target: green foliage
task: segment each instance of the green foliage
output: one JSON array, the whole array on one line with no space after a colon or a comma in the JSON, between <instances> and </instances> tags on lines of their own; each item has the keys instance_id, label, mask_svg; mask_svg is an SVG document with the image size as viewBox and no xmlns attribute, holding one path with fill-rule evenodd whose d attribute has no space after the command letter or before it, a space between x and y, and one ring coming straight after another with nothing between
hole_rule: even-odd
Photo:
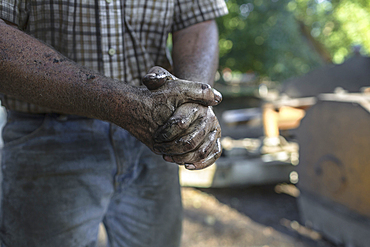
<instances>
[{"instance_id":1,"label":"green foliage","mask_svg":"<svg viewBox=\"0 0 370 247\"><path fill-rule=\"evenodd\" d=\"M300 32L299 27L292 13L287 10L288 1L281 0L277 1L265 0L229 0L227 3L230 14L218 20L220 35L220 65L221 69L226 67L236 71L243 72L252 71L260 75L269 77L273 80L283 80L293 76L305 73L322 62L319 57L309 46Z\"/></svg>"},{"instance_id":2,"label":"green foliage","mask_svg":"<svg viewBox=\"0 0 370 247\"><path fill-rule=\"evenodd\" d=\"M341 63L344 59L352 54L353 45L362 45L362 54L368 54L370 50L370 1L366 0L228 0L229 15L218 20L220 35L220 69L229 68L234 71L243 72L252 71L263 77L268 77L272 80L281 81L293 76L299 76L324 63L324 61L329 62Z\"/></svg>"},{"instance_id":3,"label":"green foliage","mask_svg":"<svg viewBox=\"0 0 370 247\"><path fill-rule=\"evenodd\" d=\"M368 55L370 51L370 1L366 0L295 0L290 2L288 6L290 10L294 15L297 20L304 22L305 25L310 28L311 34L315 39L322 43L331 56L334 63L342 63L353 51L353 47L358 45L362 47L361 54Z\"/></svg>"}]
</instances>

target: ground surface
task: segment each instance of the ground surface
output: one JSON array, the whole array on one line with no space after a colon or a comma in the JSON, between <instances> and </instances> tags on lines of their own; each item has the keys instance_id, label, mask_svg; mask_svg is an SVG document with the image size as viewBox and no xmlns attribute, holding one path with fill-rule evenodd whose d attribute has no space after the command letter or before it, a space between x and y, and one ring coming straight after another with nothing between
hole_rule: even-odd
<instances>
[{"instance_id":1,"label":"ground surface","mask_svg":"<svg viewBox=\"0 0 370 247\"><path fill-rule=\"evenodd\" d=\"M182 247L242 247L244 246L251 247L332 247L337 246L322 238L321 234L304 227L300 220L295 196L287 195L294 194L294 186L284 185L282 190L280 186L264 186L234 189L204 189L200 190L192 188L182 188L183 195L184 213ZM279 192L288 190L289 194Z\"/></svg>"}]
</instances>

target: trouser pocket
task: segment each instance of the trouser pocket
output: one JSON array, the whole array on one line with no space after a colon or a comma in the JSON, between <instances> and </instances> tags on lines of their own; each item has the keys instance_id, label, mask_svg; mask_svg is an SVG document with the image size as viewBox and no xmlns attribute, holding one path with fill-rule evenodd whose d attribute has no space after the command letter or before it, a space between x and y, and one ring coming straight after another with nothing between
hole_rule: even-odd
<instances>
[{"instance_id":1,"label":"trouser pocket","mask_svg":"<svg viewBox=\"0 0 370 247\"><path fill-rule=\"evenodd\" d=\"M48 118L48 114L31 114L21 113L12 111L8 111L7 122L4 126L2 136L4 143L4 147L20 144L38 135L42 130L46 123Z\"/></svg>"}]
</instances>

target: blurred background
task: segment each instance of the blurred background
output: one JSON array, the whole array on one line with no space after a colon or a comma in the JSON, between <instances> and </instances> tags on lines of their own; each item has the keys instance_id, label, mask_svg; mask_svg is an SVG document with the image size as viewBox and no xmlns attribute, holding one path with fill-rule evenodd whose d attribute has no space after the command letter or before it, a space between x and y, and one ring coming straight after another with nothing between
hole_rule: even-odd
<instances>
[{"instance_id":1,"label":"blurred background","mask_svg":"<svg viewBox=\"0 0 370 247\"><path fill-rule=\"evenodd\" d=\"M220 81L225 83L238 80L242 83L248 80L269 80L280 83L290 78L303 75L314 69L327 64L340 64L358 52L365 56L369 54L370 44L370 2L365 0L252 0L228 0L227 4L230 14L218 20L220 35Z\"/></svg>"},{"instance_id":2,"label":"blurred background","mask_svg":"<svg viewBox=\"0 0 370 247\"><path fill-rule=\"evenodd\" d=\"M214 109L221 125L223 134L222 141L223 155L212 167L199 171L188 171L180 167L184 213L182 247L241 247L332 247L336 246L361 247L370 246L370 58L370 0L226 0L230 14L217 20L220 34L220 60L215 86L224 96L223 102ZM0 108L0 126L5 122L5 111ZM104 229L101 230L101 246L105 246Z\"/></svg>"},{"instance_id":3,"label":"blurred background","mask_svg":"<svg viewBox=\"0 0 370 247\"><path fill-rule=\"evenodd\" d=\"M220 121L223 133L222 143L223 155L213 166L201 171L191 172L180 168L180 173L185 213L184 217L182 247L203 246L325 246L369 246L370 240L370 154L370 62L370 0L226 0L230 14L218 20L220 39L220 61L215 86L224 96L223 102L214 109Z\"/></svg>"}]
</instances>

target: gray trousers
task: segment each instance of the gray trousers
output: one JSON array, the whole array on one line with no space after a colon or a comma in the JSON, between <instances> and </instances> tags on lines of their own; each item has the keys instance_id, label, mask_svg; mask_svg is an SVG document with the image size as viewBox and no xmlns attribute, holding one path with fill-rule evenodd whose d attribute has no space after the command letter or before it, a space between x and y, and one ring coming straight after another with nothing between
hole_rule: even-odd
<instances>
[{"instance_id":1,"label":"gray trousers","mask_svg":"<svg viewBox=\"0 0 370 247\"><path fill-rule=\"evenodd\" d=\"M177 166L163 161L162 157L155 155L144 145L126 131L112 124L98 120L68 115L47 114L39 115L8 112L8 121L3 130L4 147L2 153L2 186L0 235L3 246L12 247L63 247L96 246L99 225L102 221L108 234L108 246L147 247L166 247L179 246L181 233L182 209Z\"/></svg>"}]
</instances>

